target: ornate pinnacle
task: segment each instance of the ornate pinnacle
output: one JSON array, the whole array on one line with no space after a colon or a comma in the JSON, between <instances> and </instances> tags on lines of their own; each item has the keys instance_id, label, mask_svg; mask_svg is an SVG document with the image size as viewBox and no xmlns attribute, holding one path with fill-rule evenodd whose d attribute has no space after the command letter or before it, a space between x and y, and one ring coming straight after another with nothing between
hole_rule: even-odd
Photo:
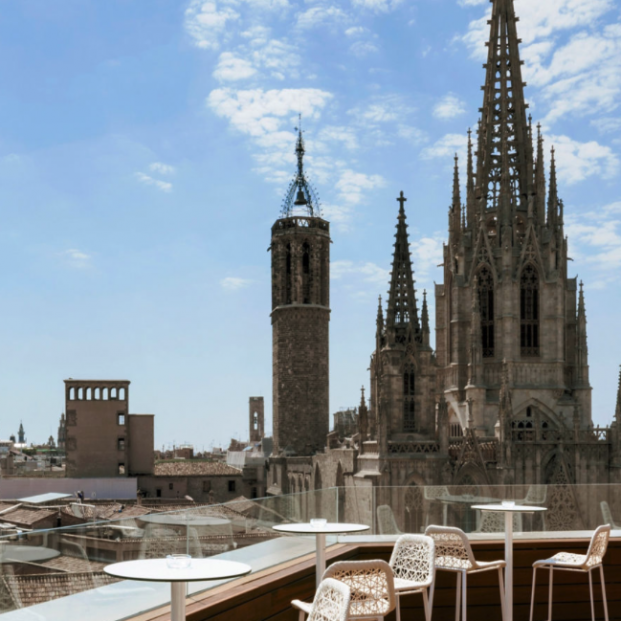
<instances>
[{"instance_id":1,"label":"ornate pinnacle","mask_svg":"<svg viewBox=\"0 0 621 621\"><path fill-rule=\"evenodd\" d=\"M556 176L555 150L553 145L551 151L550 176L548 202L548 226L552 226L556 225L558 209L557 179Z\"/></svg>"},{"instance_id":2,"label":"ornate pinnacle","mask_svg":"<svg viewBox=\"0 0 621 621\"><path fill-rule=\"evenodd\" d=\"M461 209L461 201L459 179L459 160L457 152L454 157L454 163L453 186L453 209Z\"/></svg>"},{"instance_id":3,"label":"ornate pinnacle","mask_svg":"<svg viewBox=\"0 0 621 621\"><path fill-rule=\"evenodd\" d=\"M299 116L299 123L295 130L298 134L297 138L295 151L297 162L297 172L290 185L286 196L283 205L281 217L287 218L292 216L295 208L306 208L309 217L319 217L321 216L318 196L306 177L304 170L303 160L305 153L305 147L301 122L301 113Z\"/></svg>"},{"instance_id":4,"label":"ornate pinnacle","mask_svg":"<svg viewBox=\"0 0 621 621\"><path fill-rule=\"evenodd\" d=\"M427 303L426 290L423 290L423 300L421 316L423 337L423 346L429 346L429 336L430 332L429 321L429 316Z\"/></svg>"},{"instance_id":5,"label":"ornate pinnacle","mask_svg":"<svg viewBox=\"0 0 621 621\"><path fill-rule=\"evenodd\" d=\"M366 407L365 394L365 389L364 384L361 388L361 396L360 407Z\"/></svg>"}]
</instances>

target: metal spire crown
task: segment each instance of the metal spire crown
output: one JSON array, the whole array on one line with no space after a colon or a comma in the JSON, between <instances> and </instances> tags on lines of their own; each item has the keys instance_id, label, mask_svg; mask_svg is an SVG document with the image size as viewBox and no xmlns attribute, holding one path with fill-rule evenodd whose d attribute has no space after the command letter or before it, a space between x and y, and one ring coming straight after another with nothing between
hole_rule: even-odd
<instances>
[{"instance_id":1,"label":"metal spire crown","mask_svg":"<svg viewBox=\"0 0 621 621\"><path fill-rule=\"evenodd\" d=\"M321 217L319 198L317 193L308 180L304 172L303 161L305 150L301 120L301 115L300 113L298 127L294 128L298 134L295 151L297 162L297 172L290 184L285 198L283 202L281 215L283 218L292 217L296 209L305 209L307 213L305 215L312 217Z\"/></svg>"}]
</instances>

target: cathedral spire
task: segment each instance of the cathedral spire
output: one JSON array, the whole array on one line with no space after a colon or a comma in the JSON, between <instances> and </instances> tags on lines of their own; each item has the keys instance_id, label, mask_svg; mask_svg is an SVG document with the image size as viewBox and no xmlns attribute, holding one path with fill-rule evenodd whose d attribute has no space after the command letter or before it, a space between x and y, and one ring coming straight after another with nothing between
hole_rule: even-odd
<instances>
[{"instance_id":1,"label":"cathedral spire","mask_svg":"<svg viewBox=\"0 0 621 621\"><path fill-rule=\"evenodd\" d=\"M487 208L496 208L504 206L502 218L511 221L513 213L518 209L526 210L527 198L532 192L532 145L528 145L528 129L520 60L516 27L517 19L514 12L513 0L493 0L492 13L490 21L490 38L488 42L488 59L485 65L486 73L478 154L476 183L477 193Z\"/></svg>"},{"instance_id":2,"label":"cathedral spire","mask_svg":"<svg viewBox=\"0 0 621 621\"><path fill-rule=\"evenodd\" d=\"M548 203L548 226L552 227L557 224L558 202L557 185L555 155L555 150L552 146L551 152L550 175Z\"/></svg>"},{"instance_id":3,"label":"cathedral spire","mask_svg":"<svg viewBox=\"0 0 621 621\"><path fill-rule=\"evenodd\" d=\"M407 200L402 191L397 199L400 204L395 242L386 320L386 331L391 343L405 343L410 335L420 342L421 338L421 332L415 293L412 265L410 254L405 211L403 206Z\"/></svg>"},{"instance_id":4,"label":"cathedral spire","mask_svg":"<svg viewBox=\"0 0 621 621\"><path fill-rule=\"evenodd\" d=\"M457 154L455 154L454 161L453 186L452 204L450 209L449 218L449 225L450 243L456 243L459 237L461 230L461 199L459 179L459 163Z\"/></svg>"},{"instance_id":5,"label":"cathedral spire","mask_svg":"<svg viewBox=\"0 0 621 621\"><path fill-rule=\"evenodd\" d=\"M467 168L467 195L466 199L467 209L467 227L473 227L475 220L475 213L474 215L475 208L474 185L473 159L472 138L472 132L470 128L468 130L468 145Z\"/></svg>"},{"instance_id":6,"label":"cathedral spire","mask_svg":"<svg viewBox=\"0 0 621 621\"><path fill-rule=\"evenodd\" d=\"M583 285L582 280L579 286L579 293L577 317L577 336L576 359L577 373L576 384L580 387L589 386L588 359L587 327L587 323Z\"/></svg>"},{"instance_id":7,"label":"cathedral spire","mask_svg":"<svg viewBox=\"0 0 621 621\"><path fill-rule=\"evenodd\" d=\"M427 302L427 298L426 289L423 292L423 300L421 317L422 321L422 343L425 348L430 348L429 341L430 333L429 320L429 316Z\"/></svg>"},{"instance_id":8,"label":"cathedral spire","mask_svg":"<svg viewBox=\"0 0 621 621\"><path fill-rule=\"evenodd\" d=\"M306 211L305 215L312 217L321 217L321 213L319 199L316 192L309 182L304 170L305 141L304 141L300 113L298 127L294 128L298 135L297 136L295 152L297 163L297 172L290 184L283 203L281 217L285 218L292 217L297 208Z\"/></svg>"},{"instance_id":9,"label":"cathedral spire","mask_svg":"<svg viewBox=\"0 0 621 621\"><path fill-rule=\"evenodd\" d=\"M541 125L537 124L537 152L535 172L536 209L537 220L539 225L545 225L545 204L546 195L545 178L544 161L543 138L541 132Z\"/></svg>"}]
</instances>

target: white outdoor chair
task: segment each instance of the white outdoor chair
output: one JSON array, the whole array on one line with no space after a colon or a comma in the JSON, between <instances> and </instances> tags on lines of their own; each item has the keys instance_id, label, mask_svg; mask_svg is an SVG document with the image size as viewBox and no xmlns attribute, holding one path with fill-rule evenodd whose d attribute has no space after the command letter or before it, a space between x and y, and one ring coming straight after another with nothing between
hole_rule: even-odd
<instances>
[{"instance_id":1,"label":"white outdoor chair","mask_svg":"<svg viewBox=\"0 0 621 621\"><path fill-rule=\"evenodd\" d=\"M476 560L466 534L460 528L439 526L429 526L426 530L425 534L431 537L435 543L435 570L451 571L457 573L456 604L456 621L459 621L460 605L460 591L461 593L462 619L467 621L467 576L476 573L494 570L498 571L502 619L505 620L505 599L503 577L503 570L506 564L504 560L483 562ZM431 587L430 603L432 609L435 585L435 579Z\"/></svg>"},{"instance_id":2,"label":"white outdoor chair","mask_svg":"<svg viewBox=\"0 0 621 621\"><path fill-rule=\"evenodd\" d=\"M312 604L306 604L297 600L292 601L292 606L299 607L297 604L303 604L308 607L308 621L347 621L351 595L350 588L342 582L330 578L322 581L319 586L316 593ZM300 611L300 620L303 620L304 612Z\"/></svg>"},{"instance_id":3,"label":"white outdoor chair","mask_svg":"<svg viewBox=\"0 0 621 621\"><path fill-rule=\"evenodd\" d=\"M422 593L426 621L431 621L431 610L429 604L428 592L433 583L435 574L435 544L433 538L422 535L412 535L404 534L399 537L395 545L389 562L394 574L396 601L396 615L397 621L401 620L400 609L400 595Z\"/></svg>"},{"instance_id":4,"label":"white outdoor chair","mask_svg":"<svg viewBox=\"0 0 621 621\"><path fill-rule=\"evenodd\" d=\"M379 534L384 535L402 534L402 531L398 528L392 508L388 505L381 505L377 507L377 518Z\"/></svg>"},{"instance_id":5,"label":"white outdoor chair","mask_svg":"<svg viewBox=\"0 0 621 621\"><path fill-rule=\"evenodd\" d=\"M604 523L610 525L613 530L621 529L621 525L615 523L609 506L606 501L601 501L600 505L603 517Z\"/></svg>"},{"instance_id":6,"label":"white outdoor chair","mask_svg":"<svg viewBox=\"0 0 621 621\"><path fill-rule=\"evenodd\" d=\"M561 552L548 559L537 561L533 564L533 580L530 613L530 621L533 619L536 578L537 569L549 569L548 621L552 621L552 611L553 571L557 570L587 573L589 581L591 612L592 620L595 621L595 613L593 589L592 571L599 568L602 590L605 621L609 620L603 566L603 559L606 552L610 536L611 525L602 525L597 528L593 535L586 555Z\"/></svg>"},{"instance_id":7,"label":"white outdoor chair","mask_svg":"<svg viewBox=\"0 0 621 621\"><path fill-rule=\"evenodd\" d=\"M395 608L395 598L394 576L389 564L380 560L370 561L345 561L334 563L327 568L322 577L322 583L327 579L333 579L343 583L350 588L349 620L381 620ZM299 621L303 621L306 614L310 615L312 605L295 599L291 604L299 610Z\"/></svg>"}]
</instances>

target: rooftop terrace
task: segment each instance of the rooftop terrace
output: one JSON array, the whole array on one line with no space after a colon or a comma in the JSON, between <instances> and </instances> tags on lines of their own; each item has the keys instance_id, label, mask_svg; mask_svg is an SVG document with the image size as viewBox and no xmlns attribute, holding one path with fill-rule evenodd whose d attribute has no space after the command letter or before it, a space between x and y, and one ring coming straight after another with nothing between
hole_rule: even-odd
<instances>
[{"instance_id":1,"label":"rooftop terrace","mask_svg":"<svg viewBox=\"0 0 621 621\"><path fill-rule=\"evenodd\" d=\"M608 520L614 529L605 565L611 619L621 618L621 537L612 516L621 514L621 501L618 485L566 486L459 488L360 488L356 504L345 505L338 488L253 500L243 498L225 505L183 506L167 511L128 505L120 515L107 505L93 512L85 511L83 523L68 527L10 534L0 537L0 615L7 621L34 617L51 621L83 616L92 621L115 621L128 618L163 620L170 617L170 589L167 583L117 581L103 572L105 565L124 560L161 557L173 553L189 553L194 557L212 557L240 561L253 567L251 575L230 581L189 583L186 611L190 620L214 619L277 620L298 619L290 604L291 599L313 599L315 575L315 538L275 533L273 525L289 522L302 522L319 515L331 521L367 523L369 531L358 535L328 537L327 562L342 559L388 558L399 532L421 532L431 523L458 526L468 533L478 559L489 560L504 557L503 522L473 509L471 505L511 498L545 506L549 509L541 515L521 515L515 519L514 620L528 619L533 562L561 550L585 553L592 530ZM586 619L590 617L587 577L581 575L555 577L555 619ZM501 618L496 577L484 575L473 577L468 591L468 614ZM455 579L438 573L433 621L454 618ZM412 595L403 600L402 618L424 618L420 598ZM544 619L547 583L542 580L537 590L536 621ZM595 592L601 603L599 586ZM66 506L61 512L74 512Z\"/></svg>"}]
</instances>

